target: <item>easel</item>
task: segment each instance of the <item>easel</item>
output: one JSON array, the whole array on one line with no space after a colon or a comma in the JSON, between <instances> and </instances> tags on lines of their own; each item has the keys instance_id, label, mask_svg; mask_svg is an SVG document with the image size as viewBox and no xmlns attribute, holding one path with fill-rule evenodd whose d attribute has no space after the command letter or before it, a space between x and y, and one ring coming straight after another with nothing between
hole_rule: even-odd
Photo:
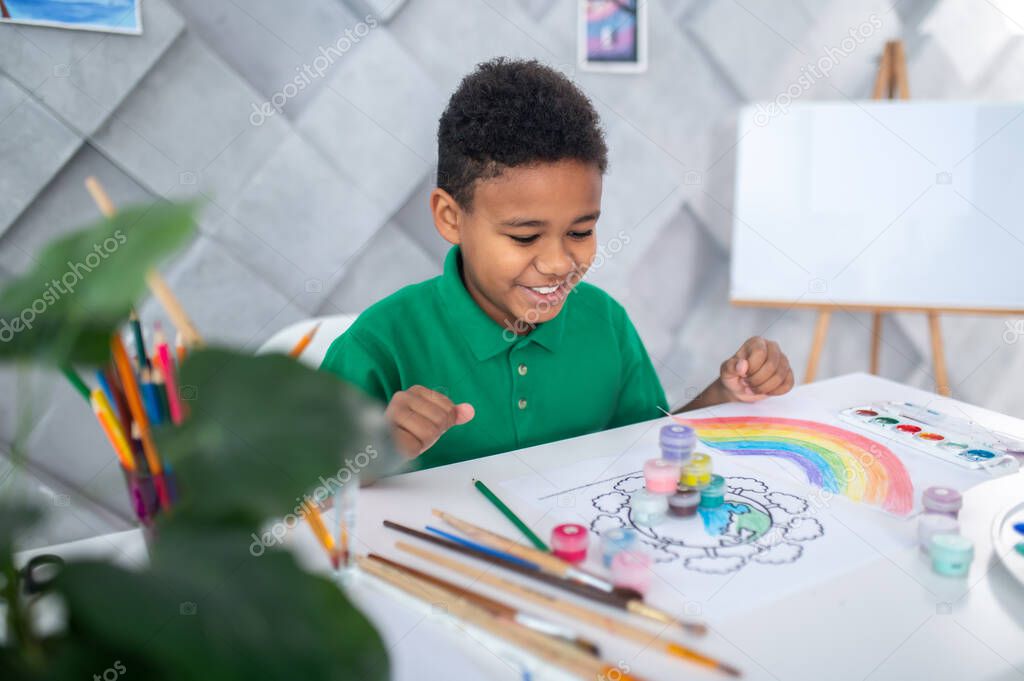
<instances>
[{"instance_id":1,"label":"easel","mask_svg":"<svg viewBox=\"0 0 1024 681\"><path fill-rule=\"evenodd\" d=\"M897 311L923 311L927 316L931 341L931 348L937 393L947 397L951 393L945 359L938 309L913 309L893 307L869 308L872 313L872 337L870 353L870 373L877 375L879 368L883 313ZM872 94L873 99L909 99L909 87L903 43L899 40L886 42ZM812 382L815 378L832 311L830 307L819 307L812 345L804 379L805 383Z\"/></svg>"}]
</instances>

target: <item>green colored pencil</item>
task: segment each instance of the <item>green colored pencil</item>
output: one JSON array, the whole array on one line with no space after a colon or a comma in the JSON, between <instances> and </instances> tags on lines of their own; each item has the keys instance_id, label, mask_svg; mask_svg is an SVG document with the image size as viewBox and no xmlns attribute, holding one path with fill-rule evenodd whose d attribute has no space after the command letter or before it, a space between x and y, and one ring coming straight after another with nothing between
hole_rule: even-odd
<instances>
[{"instance_id":1,"label":"green colored pencil","mask_svg":"<svg viewBox=\"0 0 1024 681\"><path fill-rule=\"evenodd\" d=\"M74 369L66 365L61 367L62 372L71 384L82 396L87 402L90 398L90 391L88 387Z\"/></svg>"},{"instance_id":2,"label":"green colored pencil","mask_svg":"<svg viewBox=\"0 0 1024 681\"><path fill-rule=\"evenodd\" d=\"M474 485L506 518L515 525L520 532L540 551L550 552L550 548L510 509L482 482L478 480L474 480Z\"/></svg>"}]
</instances>

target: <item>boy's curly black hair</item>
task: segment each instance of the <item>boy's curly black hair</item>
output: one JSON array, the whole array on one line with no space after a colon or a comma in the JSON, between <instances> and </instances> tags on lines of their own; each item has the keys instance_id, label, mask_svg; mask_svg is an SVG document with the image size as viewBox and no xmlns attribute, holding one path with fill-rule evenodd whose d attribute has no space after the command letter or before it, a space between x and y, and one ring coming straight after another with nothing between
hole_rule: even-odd
<instances>
[{"instance_id":1,"label":"boy's curly black hair","mask_svg":"<svg viewBox=\"0 0 1024 681\"><path fill-rule=\"evenodd\" d=\"M607 150L597 114L589 99L563 74L536 61L497 58L478 65L475 71L465 77L450 99L439 121L437 186L447 191L464 209L471 209L474 183L478 179L499 176L504 168L571 159L595 164L603 174L607 167Z\"/></svg>"}]
</instances>

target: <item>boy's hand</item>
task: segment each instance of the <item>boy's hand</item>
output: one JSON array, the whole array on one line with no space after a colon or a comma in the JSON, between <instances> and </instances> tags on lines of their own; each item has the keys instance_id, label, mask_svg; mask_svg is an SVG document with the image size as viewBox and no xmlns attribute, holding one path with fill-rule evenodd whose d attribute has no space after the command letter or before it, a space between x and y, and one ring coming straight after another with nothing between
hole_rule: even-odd
<instances>
[{"instance_id":1,"label":"boy's hand","mask_svg":"<svg viewBox=\"0 0 1024 681\"><path fill-rule=\"evenodd\" d=\"M758 336L747 340L735 354L720 366L720 383L733 401L748 402L758 401L770 396L786 394L794 385L794 377L787 358L777 343Z\"/></svg>"},{"instance_id":2,"label":"boy's hand","mask_svg":"<svg viewBox=\"0 0 1024 681\"><path fill-rule=\"evenodd\" d=\"M385 415L392 426L395 442L399 449L412 459L428 449L452 426L464 424L472 420L475 414L474 408L469 403L455 404L446 396L416 384L405 391L396 392L387 407Z\"/></svg>"}]
</instances>

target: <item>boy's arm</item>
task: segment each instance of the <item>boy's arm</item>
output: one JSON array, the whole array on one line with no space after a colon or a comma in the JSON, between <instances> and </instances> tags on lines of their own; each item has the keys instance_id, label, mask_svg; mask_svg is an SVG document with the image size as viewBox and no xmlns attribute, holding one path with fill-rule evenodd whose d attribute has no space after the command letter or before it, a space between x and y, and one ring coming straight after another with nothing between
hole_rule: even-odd
<instances>
[{"instance_id":1,"label":"boy's arm","mask_svg":"<svg viewBox=\"0 0 1024 681\"><path fill-rule=\"evenodd\" d=\"M793 387L794 377L787 358L776 342L759 337L752 337L746 341L734 355L723 362L720 368L720 376L694 399L672 412L677 413L729 402L756 402L769 396L785 394Z\"/></svg>"}]
</instances>

